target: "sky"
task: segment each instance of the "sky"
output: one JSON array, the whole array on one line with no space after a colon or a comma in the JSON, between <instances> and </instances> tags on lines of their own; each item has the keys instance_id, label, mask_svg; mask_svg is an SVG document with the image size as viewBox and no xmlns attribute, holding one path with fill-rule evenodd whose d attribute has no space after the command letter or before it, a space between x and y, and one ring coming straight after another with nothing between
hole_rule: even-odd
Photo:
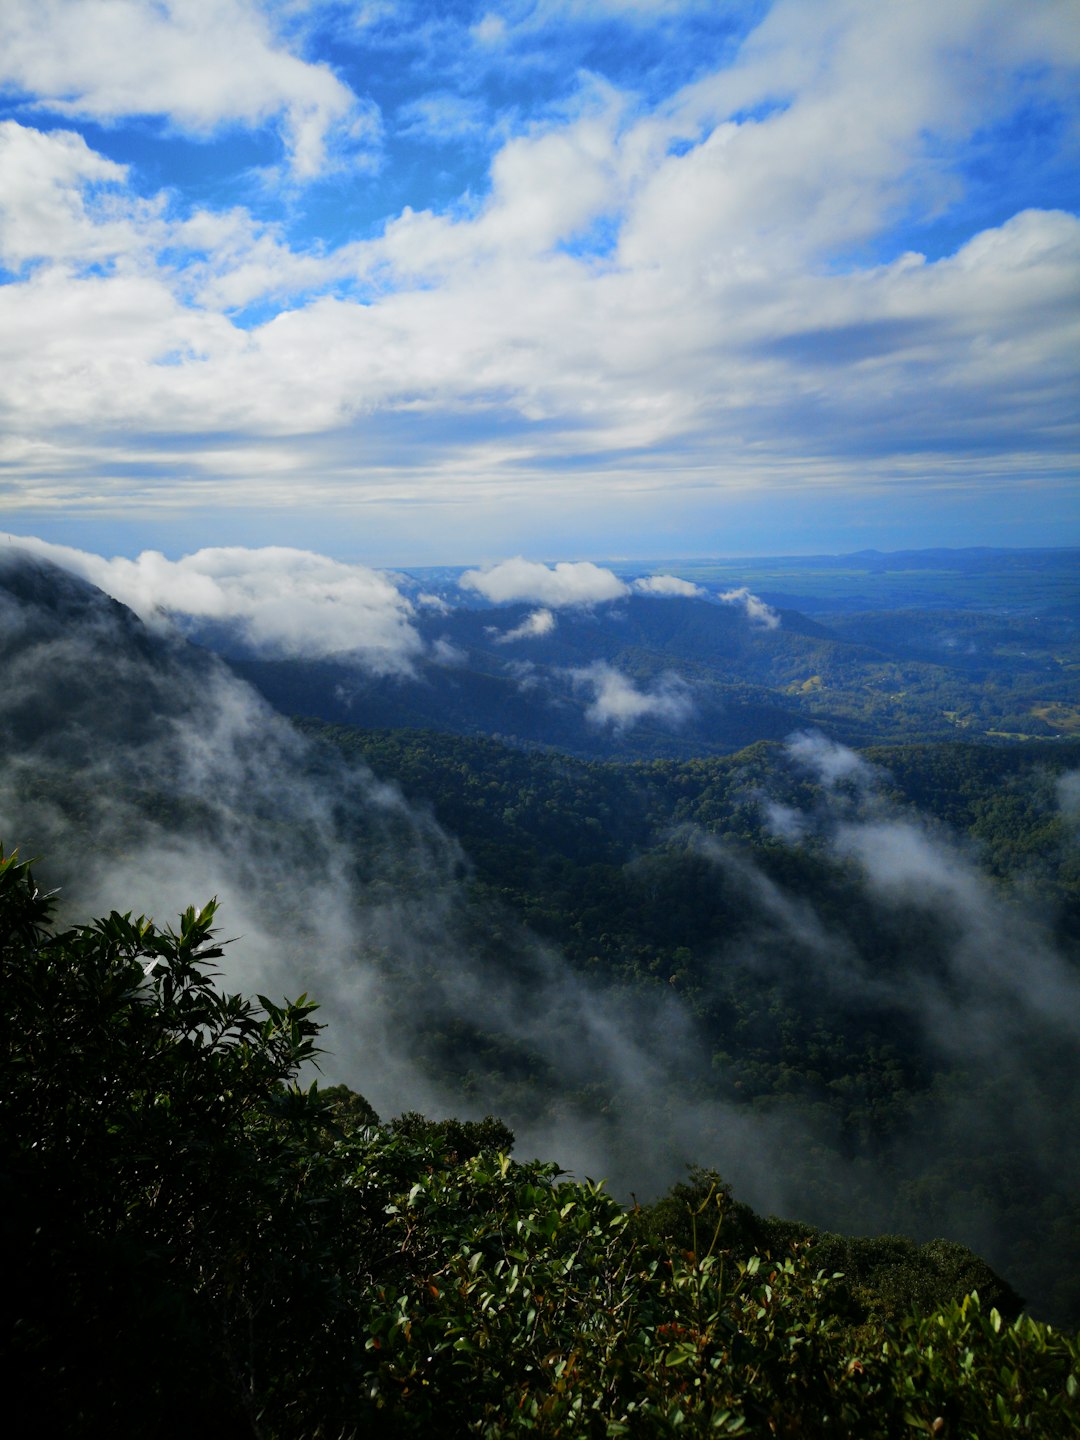
<instances>
[{"instance_id":1,"label":"sky","mask_svg":"<svg viewBox=\"0 0 1080 1440\"><path fill-rule=\"evenodd\" d=\"M751 0L504 0L500 3L303 0L5 0L0 9L0 530L115 558L153 550L173 559L210 547L292 546L340 562L382 566L825 552L924 546L1080 544L1077 424L1080 320L1080 0Z\"/></svg>"}]
</instances>

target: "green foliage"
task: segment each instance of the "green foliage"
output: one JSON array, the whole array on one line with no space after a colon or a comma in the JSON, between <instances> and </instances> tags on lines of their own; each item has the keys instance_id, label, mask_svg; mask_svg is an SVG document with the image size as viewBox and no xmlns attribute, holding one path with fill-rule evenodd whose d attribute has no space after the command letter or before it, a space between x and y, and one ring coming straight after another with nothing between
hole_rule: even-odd
<instances>
[{"instance_id":1,"label":"green foliage","mask_svg":"<svg viewBox=\"0 0 1080 1440\"><path fill-rule=\"evenodd\" d=\"M509 1154L514 1144L514 1133L500 1120L490 1115L481 1121L463 1121L453 1118L441 1121L432 1121L416 1112L406 1112L390 1122L390 1130L394 1135L404 1137L424 1145L442 1156L444 1164L450 1165L472 1159L483 1153Z\"/></svg>"},{"instance_id":2,"label":"green foliage","mask_svg":"<svg viewBox=\"0 0 1080 1440\"><path fill-rule=\"evenodd\" d=\"M122 1429L132 1394L142 1398L167 1434L186 1434L212 1416L223 1433L245 1426L262 1356L249 1335L258 1316L265 1354L288 1342L284 1314L309 1285L297 1272L302 1200L290 1182L315 1118L304 1096L291 1085L298 1066L315 1054L314 1006L304 998L279 1006L260 996L261 1007L213 988L213 903L184 912L177 932L120 913L56 935L47 929L52 903L36 889L28 864L0 855L0 984L3 988L2 1211L7 1272L3 1311L11 1358L27 1375L24 1402L47 1433L95 1433L106 1419Z\"/></svg>"},{"instance_id":3,"label":"green foliage","mask_svg":"<svg viewBox=\"0 0 1080 1440\"><path fill-rule=\"evenodd\" d=\"M971 1295L893 1324L850 1315L847 1282L820 1265L835 1237L797 1237L737 1204L715 1178L698 1175L647 1216L625 1212L599 1184L569 1182L552 1163L515 1163L504 1150L514 1138L498 1120L430 1122L412 1113L379 1127L368 1104L345 1088L297 1090L296 1068L316 1052L311 1002L252 1004L213 987L213 905L184 913L177 932L120 914L54 935L49 928L51 905L22 861L0 857L0 975L6 999L3 1059L4 1358L39 1434L70 1435L430 1436L719 1434L878 1437L916 1434L1061 1436L1080 1421L1077 1342L1028 1318L1009 1319ZM688 1223L690 1246L670 1241Z\"/></svg>"},{"instance_id":4,"label":"green foliage","mask_svg":"<svg viewBox=\"0 0 1080 1440\"><path fill-rule=\"evenodd\" d=\"M856 1334L870 1333L911 1313L927 1314L978 1290L984 1304L1012 1319L1019 1315L1024 1304L1012 1287L966 1246L940 1239L920 1245L903 1236L858 1237L832 1234L800 1222L760 1216L732 1196L730 1187L713 1171L698 1170L654 1204L634 1209L632 1231L643 1243L661 1248L697 1252L703 1237L745 1261L755 1254L784 1255L795 1249L804 1253L811 1266L841 1279L830 1287L829 1305Z\"/></svg>"},{"instance_id":5,"label":"green foliage","mask_svg":"<svg viewBox=\"0 0 1080 1440\"><path fill-rule=\"evenodd\" d=\"M379 1115L366 1099L343 1084L319 1088L318 1094L333 1120L343 1133L350 1134L358 1129L379 1125Z\"/></svg>"},{"instance_id":6,"label":"green foliage","mask_svg":"<svg viewBox=\"0 0 1080 1440\"><path fill-rule=\"evenodd\" d=\"M955 937L944 915L921 909L916 898L889 910L854 869L811 833L789 844L768 831L763 796L813 820L830 804L824 790L781 746L762 741L733 756L627 765L601 764L432 732L387 732L306 725L425 804L462 841L472 863L469 889L478 933L498 936L490 963L503 973L513 964L513 920L556 945L573 970L606 989L613 1010L676 992L713 1062L705 1074L677 1064L680 1094L784 1117L795 1139L785 1156L805 1218L832 1229L888 1230L925 1239L946 1234L991 1247L990 1262L1018 1286L1037 1313L1064 1324L1080 1323L1080 1236L1073 1146L1051 1165L1032 1163L1047 1146L1006 1145L999 1123L1025 1106L1049 1119L1049 1133L1067 1138L1080 1122L1080 1080L1072 1041L1051 1034L989 1066L952 1060L927 1029L916 997L940 984ZM1080 764L1077 742L995 747L952 743L878 747L862 753L878 772L887 813L920 825L939 823L979 856L990 887L1038 920L1067 963L1080 967L1080 864L1056 791L1058 777ZM417 1063L440 1082L518 1125L547 1100L594 1115L606 1109L479 1017L473 1026L429 1025L413 1042ZM760 897L774 886L791 917L806 916L842 964L826 965L771 915ZM681 1102L658 1085L635 1120L652 1136L665 1135L667 1109ZM622 1193L649 1193L650 1179L632 1148L616 1177ZM399 985L389 990L407 1026L413 998ZM702 834L721 842L727 866L704 854ZM703 1156L702 1152L672 1155L675 1166ZM707 1158L724 1154L721 1136Z\"/></svg>"}]
</instances>

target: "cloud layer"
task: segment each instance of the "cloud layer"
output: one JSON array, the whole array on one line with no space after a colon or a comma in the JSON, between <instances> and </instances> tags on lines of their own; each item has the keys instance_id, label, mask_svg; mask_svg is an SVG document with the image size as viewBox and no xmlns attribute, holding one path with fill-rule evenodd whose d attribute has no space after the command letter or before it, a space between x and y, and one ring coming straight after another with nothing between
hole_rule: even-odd
<instances>
[{"instance_id":1,"label":"cloud layer","mask_svg":"<svg viewBox=\"0 0 1080 1440\"><path fill-rule=\"evenodd\" d=\"M198 621L222 621L233 628L237 640L262 654L309 658L352 656L375 673L407 673L424 646L412 624L413 606L388 577L361 566L343 564L308 552L277 547L254 550L237 547L205 549L174 562L154 550L141 553L133 562L120 557L109 560L88 553L41 542L20 540L17 545L85 578L152 624L162 614Z\"/></svg>"},{"instance_id":2,"label":"cloud layer","mask_svg":"<svg viewBox=\"0 0 1080 1440\"><path fill-rule=\"evenodd\" d=\"M741 496L784 530L792 494L894 496L914 513L960 495L1007 539L1009 513L1044 514L1048 540L1076 477L1075 358L1080 348L1080 222L1073 211L1080 31L1069 0L1027 6L786 0L744 12L697 5L474 7L445 17L403 2L345 13L326 3L12 3L0 19L0 217L0 357L9 380L0 404L0 453L9 508L154 519L159 507L237 507L263 527L279 508L340 514L358 503L400 518L424 504L448 547L488 539L514 506L520 533L572 536L589 504L639 547L714 500Z\"/></svg>"}]
</instances>

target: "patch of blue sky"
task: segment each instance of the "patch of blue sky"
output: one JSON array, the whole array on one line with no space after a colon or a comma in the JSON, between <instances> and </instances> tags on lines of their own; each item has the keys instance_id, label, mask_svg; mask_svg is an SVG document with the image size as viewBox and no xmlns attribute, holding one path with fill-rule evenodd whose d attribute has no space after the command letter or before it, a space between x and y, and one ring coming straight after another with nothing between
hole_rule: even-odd
<instances>
[{"instance_id":1,"label":"patch of blue sky","mask_svg":"<svg viewBox=\"0 0 1080 1440\"><path fill-rule=\"evenodd\" d=\"M1060 104L1027 100L1022 107L999 123L976 131L957 167L965 188L965 207L984 224L998 224L1024 208L1057 208L1075 211L1080 209L1080 137L1076 132L1074 116L1067 114Z\"/></svg>"},{"instance_id":2,"label":"patch of blue sky","mask_svg":"<svg viewBox=\"0 0 1080 1440\"><path fill-rule=\"evenodd\" d=\"M790 98L781 96L771 96L762 99L752 105L740 107L721 118L736 124L761 123L773 116L783 113L790 108Z\"/></svg>"},{"instance_id":3,"label":"patch of blue sky","mask_svg":"<svg viewBox=\"0 0 1080 1440\"><path fill-rule=\"evenodd\" d=\"M666 100L675 90L732 59L737 44L764 6L747 5L734 14L714 4L694 4L658 15L609 7L449 4L435 18L427 7L399 7L381 23L348 32L338 22L324 40L325 54L341 76L377 104L388 121L404 107L415 105L418 94L442 91L481 101L493 117L513 109L525 122L567 105L580 91L585 71L653 106ZM486 24L490 40L481 39Z\"/></svg>"},{"instance_id":4,"label":"patch of blue sky","mask_svg":"<svg viewBox=\"0 0 1080 1440\"><path fill-rule=\"evenodd\" d=\"M636 94L644 104L658 105L682 87L731 62L746 29L741 16L738 25L719 8L688 15L653 28L597 23L584 36L579 65L602 75L611 83Z\"/></svg>"},{"instance_id":5,"label":"patch of blue sky","mask_svg":"<svg viewBox=\"0 0 1080 1440\"><path fill-rule=\"evenodd\" d=\"M977 233L1000 226L1025 209L1059 209L1076 213L1080 208L1080 157L1074 119L1058 101L1026 99L1016 110L977 131L960 145L925 134L918 168L922 182L936 168L940 181L927 192L940 197L935 205L921 196L915 202L899 206L874 238L833 256L830 267L836 273L867 265L887 264L908 252L920 253L932 262L953 254Z\"/></svg>"},{"instance_id":6,"label":"patch of blue sky","mask_svg":"<svg viewBox=\"0 0 1080 1440\"><path fill-rule=\"evenodd\" d=\"M128 168L128 184L145 197L163 190L171 190L177 203L182 199L185 211L207 206L244 204L253 211L277 212L281 201L264 187L260 177L267 169L281 163L283 151L280 137L269 127L253 129L238 125L220 128L202 137L182 133L157 116L125 116L122 124L113 125L41 111L28 115L11 106L0 108L0 118L12 118L41 132L74 131L81 135L90 149Z\"/></svg>"},{"instance_id":7,"label":"patch of blue sky","mask_svg":"<svg viewBox=\"0 0 1080 1440\"><path fill-rule=\"evenodd\" d=\"M320 237L328 249L381 234L385 224L409 207L416 211L452 212L460 210L464 197L485 195L489 189L490 154L486 143L480 147L467 146L439 147L413 137L390 135L385 144L384 162L375 174L342 169L308 185L293 201L288 218L288 234L297 240Z\"/></svg>"},{"instance_id":8,"label":"patch of blue sky","mask_svg":"<svg viewBox=\"0 0 1080 1440\"><path fill-rule=\"evenodd\" d=\"M622 216L617 214L607 214L599 217L585 230L567 238L556 247L558 251L578 259L606 259L612 256L617 248L621 232Z\"/></svg>"}]
</instances>

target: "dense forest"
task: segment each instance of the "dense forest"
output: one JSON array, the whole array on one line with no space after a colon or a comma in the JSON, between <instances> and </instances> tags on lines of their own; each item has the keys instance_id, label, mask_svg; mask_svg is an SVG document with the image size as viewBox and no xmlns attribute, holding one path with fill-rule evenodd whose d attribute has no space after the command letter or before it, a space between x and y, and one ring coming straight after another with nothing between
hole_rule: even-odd
<instances>
[{"instance_id":1,"label":"dense forest","mask_svg":"<svg viewBox=\"0 0 1080 1440\"><path fill-rule=\"evenodd\" d=\"M613 736L603 759L442 728L378 728L277 715L211 653L142 626L128 610L52 566L8 561L0 577L2 903L5 1239L16 1262L5 1305L9 1348L47 1433L159 1433L276 1435L578 1433L912 1434L1066 1434L1076 1413L1075 1330L1080 1318L1080 1002L1080 741L942 740L870 745L839 729L791 728L687 758L644 740L637 760ZM750 654L758 641L717 607L647 613L678 629L687 617ZM195 896L220 895L229 946L213 938L214 905L185 912L176 934L131 915L177 913Z\"/></svg>"},{"instance_id":2,"label":"dense forest","mask_svg":"<svg viewBox=\"0 0 1080 1440\"><path fill-rule=\"evenodd\" d=\"M1077 1342L1020 1313L1012 1290L961 1246L844 1241L757 1217L715 1177L699 1174L654 1207L624 1209L598 1185L561 1178L556 1165L510 1159L511 1133L499 1122L433 1122L408 1113L385 1125L354 1092L298 1088L295 1077L319 1040L312 1001L253 1003L215 988L214 906L186 910L175 932L120 913L58 933L28 865L0 858L0 965L5 993L4 1106L5 1354L37 1433L79 1435L391 1436L712 1434L1064 1436L1079 1419Z\"/></svg>"},{"instance_id":3,"label":"dense forest","mask_svg":"<svg viewBox=\"0 0 1080 1440\"><path fill-rule=\"evenodd\" d=\"M1074 823L1058 804L1059 784L1080 763L1080 746L990 748L974 746L879 747L862 753L761 744L727 758L626 766L585 762L438 734L308 727L434 805L436 815L465 845L476 914L509 913L568 957L572 967L628 1006L662 1004L673 991L695 1024L682 1041L681 1090L704 1102L696 1160L725 1151L721 1128L732 1111L709 1112L709 1101L783 1125L785 1157L802 1217L833 1226L974 1239L1042 1312L1074 1325L1080 1317L1076 1155L1069 1138L1080 1118L1075 1057L1080 878ZM537 1087L558 1091L560 1077L482 1028L459 1025L420 1036L423 1061L459 1093L491 1097L512 1123L523 1122ZM892 893L874 882L857 846L922 846L912 883ZM641 1103L641 1125L670 1135L675 1098L659 1081ZM624 1156L613 1141L608 1172L625 1188L633 1185L642 1154L640 1137L630 1134ZM1066 1013L1046 1018L1034 991L1059 984ZM616 1097L588 1089L581 1104L617 1107ZM820 767L831 759L849 768L833 780ZM1040 1147L1048 1133L1058 1137L1048 1165ZM421 1002L405 985L402 1008ZM1025 1133L1038 1113L1038 1140Z\"/></svg>"}]
</instances>

